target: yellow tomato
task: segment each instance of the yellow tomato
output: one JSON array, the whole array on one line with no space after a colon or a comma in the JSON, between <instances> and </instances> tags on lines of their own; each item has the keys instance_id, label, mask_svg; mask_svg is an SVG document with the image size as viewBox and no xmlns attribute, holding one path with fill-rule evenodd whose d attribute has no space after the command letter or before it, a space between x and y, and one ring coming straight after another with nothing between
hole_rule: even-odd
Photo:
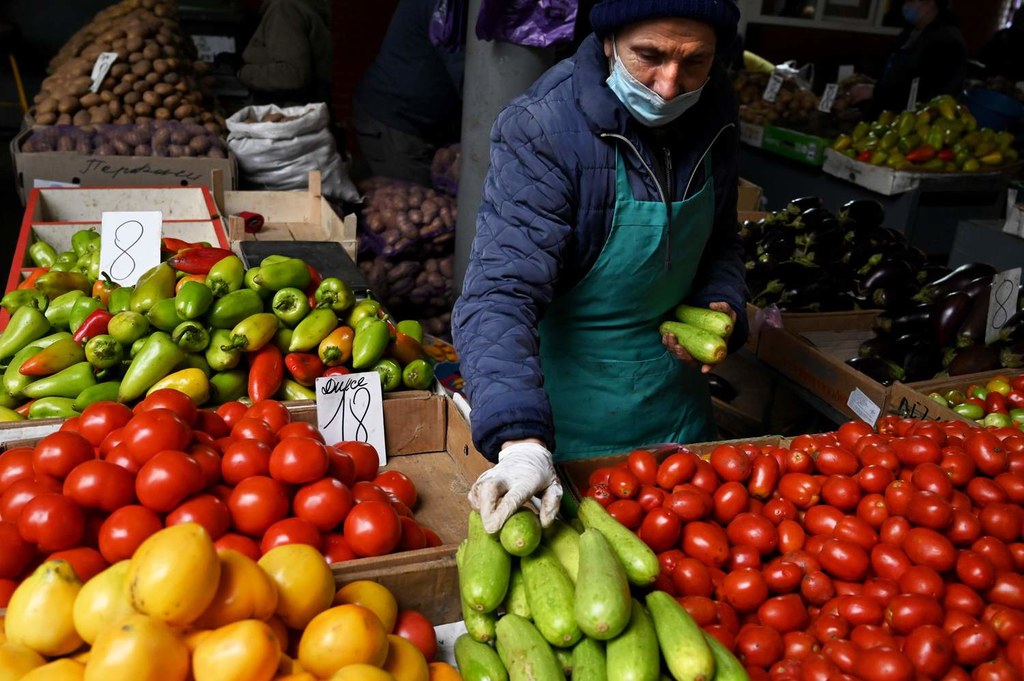
<instances>
[{"instance_id":1,"label":"yellow tomato","mask_svg":"<svg viewBox=\"0 0 1024 681\"><path fill-rule=\"evenodd\" d=\"M286 654L282 653L278 664L277 673L278 676L285 675L292 675L301 673L304 671L301 665L298 661Z\"/></svg>"},{"instance_id":2,"label":"yellow tomato","mask_svg":"<svg viewBox=\"0 0 1024 681\"><path fill-rule=\"evenodd\" d=\"M299 672L295 673L287 674L276 676L274 677L274 681L319 681L317 678L308 672Z\"/></svg>"},{"instance_id":3,"label":"yellow tomato","mask_svg":"<svg viewBox=\"0 0 1024 681\"><path fill-rule=\"evenodd\" d=\"M398 604L393 594L385 586L370 580L358 580L345 585L338 590L333 601L335 605L350 603L364 606L376 614L388 633L392 632L397 618Z\"/></svg>"},{"instance_id":4,"label":"yellow tomato","mask_svg":"<svg viewBox=\"0 0 1024 681\"><path fill-rule=\"evenodd\" d=\"M4 630L4 626L5 616L0 614L0 644L4 643L7 639L6 634Z\"/></svg>"},{"instance_id":5,"label":"yellow tomato","mask_svg":"<svg viewBox=\"0 0 1024 681\"><path fill-rule=\"evenodd\" d=\"M212 633L212 631L208 629L187 629L181 632L181 637L191 655L194 652L200 641L201 641Z\"/></svg>"},{"instance_id":6,"label":"yellow tomato","mask_svg":"<svg viewBox=\"0 0 1024 681\"><path fill-rule=\"evenodd\" d=\"M111 681L115 679L131 679L135 681L184 681L189 675L189 653L185 644L165 622L151 616L135 614L121 624L102 629L95 642L85 672L85 681Z\"/></svg>"},{"instance_id":7,"label":"yellow tomato","mask_svg":"<svg viewBox=\"0 0 1024 681\"><path fill-rule=\"evenodd\" d=\"M20 681L82 681L85 669L83 665L70 659L65 658L56 660L47 664L35 668L22 677Z\"/></svg>"},{"instance_id":8,"label":"yellow tomato","mask_svg":"<svg viewBox=\"0 0 1024 681\"><path fill-rule=\"evenodd\" d=\"M428 664L430 681L463 681L463 678L458 670L450 664L444 662L436 661Z\"/></svg>"},{"instance_id":9,"label":"yellow tomato","mask_svg":"<svg viewBox=\"0 0 1024 681\"><path fill-rule=\"evenodd\" d=\"M289 648L290 640L289 631L280 618L276 616L272 616L267 621L267 623L271 628L278 640L279 646L282 651L287 651Z\"/></svg>"},{"instance_id":10,"label":"yellow tomato","mask_svg":"<svg viewBox=\"0 0 1024 681\"><path fill-rule=\"evenodd\" d=\"M408 640L396 635L389 634L387 638L388 642L388 654L382 668L392 674L397 681L429 681L429 671L427 662L421 651Z\"/></svg>"},{"instance_id":11,"label":"yellow tomato","mask_svg":"<svg viewBox=\"0 0 1024 681\"><path fill-rule=\"evenodd\" d=\"M69 654L84 642L75 629L73 618L74 603L82 585L69 563L63 560L46 561L17 587L8 602L5 624L6 635L9 641L22 644L45 656L59 656Z\"/></svg>"},{"instance_id":12,"label":"yellow tomato","mask_svg":"<svg viewBox=\"0 0 1024 681\"><path fill-rule=\"evenodd\" d=\"M395 677L389 673L377 667L367 664L357 663L339 669L336 673L329 677L329 681L396 681Z\"/></svg>"},{"instance_id":13,"label":"yellow tomato","mask_svg":"<svg viewBox=\"0 0 1024 681\"><path fill-rule=\"evenodd\" d=\"M206 610L195 622L196 626L214 629L245 619L266 620L273 615L277 606L278 596L276 585L259 565L249 557L230 549L218 550L218 556L221 568L217 590L212 602Z\"/></svg>"},{"instance_id":14,"label":"yellow tomato","mask_svg":"<svg viewBox=\"0 0 1024 681\"><path fill-rule=\"evenodd\" d=\"M229 624L217 629L200 641L192 656L192 670L195 681L270 681L277 672L281 651L274 633L266 623L260 620L248 619Z\"/></svg>"},{"instance_id":15,"label":"yellow tomato","mask_svg":"<svg viewBox=\"0 0 1024 681\"><path fill-rule=\"evenodd\" d=\"M45 664L46 660L38 653L24 645L7 641L0 645L0 681L15 681L21 678L30 671Z\"/></svg>"},{"instance_id":16,"label":"yellow tomato","mask_svg":"<svg viewBox=\"0 0 1024 681\"><path fill-rule=\"evenodd\" d=\"M997 392L1004 396L1008 395L1012 389L1008 377L1004 376L995 376L986 383L985 388L991 392Z\"/></svg>"},{"instance_id":17,"label":"yellow tomato","mask_svg":"<svg viewBox=\"0 0 1024 681\"><path fill-rule=\"evenodd\" d=\"M305 544L287 544L275 548L263 555L257 563L266 572L277 586L278 598L276 613L289 628L302 629L319 613L330 607L335 591L333 575L323 556L314 548Z\"/></svg>"},{"instance_id":18,"label":"yellow tomato","mask_svg":"<svg viewBox=\"0 0 1024 681\"><path fill-rule=\"evenodd\" d=\"M74 603L73 614L74 626L84 641L91 645L102 628L121 623L135 612L130 601L127 578L130 560L123 560L109 567L95 576L83 585Z\"/></svg>"},{"instance_id":19,"label":"yellow tomato","mask_svg":"<svg viewBox=\"0 0 1024 681\"><path fill-rule=\"evenodd\" d=\"M347 604L330 608L312 619L302 634L299 644L298 657L303 668L320 677L327 677L347 665L365 663L379 667L386 661L388 650L388 640L382 624L373 612L360 605Z\"/></svg>"},{"instance_id":20,"label":"yellow tomato","mask_svg":"<svg viewBox=\"0 0 1024 681\"><path fill-rule=\"evenodd\" d=\"M131 559L127 575L132 604L136 610L176 626L183 626L191 623L208 608L216 593L220 575L220 564L210 536L202 526L194 523L185 523L163 529L150 536L140 545Z\"/></svg>"}]
</instances>

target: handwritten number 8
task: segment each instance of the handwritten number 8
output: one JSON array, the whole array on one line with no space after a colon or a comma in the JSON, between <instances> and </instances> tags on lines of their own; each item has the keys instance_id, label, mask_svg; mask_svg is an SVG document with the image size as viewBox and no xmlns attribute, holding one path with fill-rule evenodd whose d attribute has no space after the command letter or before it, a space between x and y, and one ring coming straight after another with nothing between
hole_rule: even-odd
<instances>
[{"instance_id":1,"label":"handwritten number 8","mask_svg":"<svg viewBox=\"0 0 1024 681\"><path fill-rule=\"evenodd\" d=\"M1009 319L1010 313L1007 307L1014 290L1013 282L1009 280L1003 280L1000 284L995 293L995 303L997 307L992 316L992 324L994 329L1001 329Z\"/></svg>"},{"instance_id":2,"label":"handwritten number 8","mask_svg":"<svg viewBox=\"0 0 1024 681\"><path fill-rule=\"evenodd\" d=\"M136 262L128 251L138 244L143 235L143 227L140 222L132 220L119 225L115 230L114 245L120 252L110 265L110 274L113 279L119 281L125 280L133 274L136 268ZM134 238L131 243L125 246L124 242ZM121 271L117 272L119 267Z\"/></svg>"}]
</instances>

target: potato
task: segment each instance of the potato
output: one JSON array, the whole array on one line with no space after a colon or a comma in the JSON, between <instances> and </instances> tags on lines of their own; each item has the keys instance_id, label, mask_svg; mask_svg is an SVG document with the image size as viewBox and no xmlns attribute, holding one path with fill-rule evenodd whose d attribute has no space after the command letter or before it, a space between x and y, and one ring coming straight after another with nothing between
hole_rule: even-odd
<instances>
[{"instance_id":1,"label":"potato","mask_svg":"<svg viewBox=\"0 0 1024 681\"><path fill-rule=\"evenodd\" d=\"M162 129L155 130L152 136L152 142L154 147L165 147L169 144L171 136L171 131L166 128L160 128Z\"/></svg>"},{"instance_id":2,"label":"potato","mask_svg":"<svg viewBox=\"0 0 1024 681\"><path fill-rule=\"evenodd\" d=\"M168 84L173 86L180 82L181 78L180 74L175 71L169 71L163 74L163 81Z\"/></svg>"},{"instance_id":3,"label":"potato","mask_svg":"<svg viewBox=\"0 0 1024 681\"><path fill-rule=\"evenodd\" d=\"M101 104L108 104L116 99L113 94L112 90L106 89L99 92Z\"/></svg>"},{"instance_id":4,"label":"potato","mask_svg":"<svg viewBox=\"0 0 1024 681\"><path fill-rule=\"evenodd\" d=\"M424 213L418 209L413 208L408 211L407 215L409 220L413 223L417 225L423 223Z\"/></svg>"},{"instance_id":5,"label":"potato","mask_svg":"<svg viewBox=\"0 0 1024 681\"><path fill-rule=\"evenodd\" d=\"M134 65L139 62L143 60L144 58L141 52L136 51L129 54L127 62L133 67L133 73L134 71Z\"/></svg>"},{"instance_id":6,"label":"potato","mask_svg":"<svg viewBox=\"0 0 1024 681\"><path fill-rule=\"evenodd\" d=\"M182 145L174 144L169 144L167 150L168 156L173 157L179 157L184 155L184 148Z\"/></svg>"},{"instance_id":7,"label":"potato","mask_svg":"<svg viewBox=\"0 0 1024 681\"><path fill-rule=\"evenodd\" d=\"M155 94L162 98L170 95L174 92L174 88L169 84L165 82L158 82L154 84L153 90L154 94Z\"/></svg>"},{"instance_id":8,"label":"potato","mask_svg":"<svg viewBox=\"0 0 1024 681\"><path fill-rule=\"evenodd\" d=\"M133 155L138 156L152 156L152 147L147 144L140 144L135 147L133 151Z\"/></svg>"},{"instance_id":9,"label":"potato","mask_svg":"<svg viewBox=\"0 0 1024 681\"><path fill-rule=\"evenodd\" d=\"M130 52L139 52L143 46L143 39L138 35L133 35L125 39L124 47Z\"/></svg>"},{"instance_id":10,"label":"potato","mask_svg":"<svg viewBox=\"0 0 1024 681\"><path fill-rule=\"evenodd\" d=\"M144 80L151 88L160 82L161 76L155 72L151 71L145 75Z\"/></svg>"},{"instance_id":11,"label":"potato","mask_svg":"<svg viewBox=\"0 0 1024 681\"><path fill-rule=\"evenodd\" d=\"M81 107L88 109L97 106L101 101L100 94L91 92L82 96L79 101Z\"/></svg>"},{"instance_id":12,"label":"potato","mask_svg":"<svg viewBox=\"0 0 1024 681\"><path fill-rule=\"evenodd\" d=\"M144 80L139 80L134 83L132 87L134 91L141 95L145 91L149 90L149 84Z\"/></svg>"},{"instance_id":13,"label":"potato","mask_svg":"<svg viewBox=\"0 0 1024 681\"><path fill-rule=\"evenodd\" d=\"M116 138L111 142L115 150L116 154L124 156L131 155L134 148L126 143L123 139Z\"/></svg>"},{"instance_id":14,"label":"potato","mask_svg":"<svg viewBox=\"0 0 1024 681\"><path fill-rule=\"evenodd\" d=\"M206 155L211 158L217 158L222 159L227 158L226 152L222 149L218 147L211 147Z\"/></svg>"},{"instance_id":15,"label":"potato","mask_svg":"<svg viewBox=\"0 0 1024 681\"><path fill-rule=\"evenodd\" d=\"M150 60L144 58L132 62L132 72L141 77L149 73L152 69L152 64Z\"/></svg>"},{"instance_id":16,"label":"potato","mask_svg":"<svg viewBox=\"0 0 1024 681\"><path fill-rule=\"evenodd\" d=\"M38 102L36 108L37 117L40 114L50 114L56 112L58 109L58 101L51 98L45 98L42 102Z\"/></svg>"},{"instance_id":17,"label":"potato","mask_svg":"<svg viewBox=\"0 0 1024 681\"><path fill-rule=\"evenodd\" d=\"M151 61L161 55L161 48L154 42L150 42L142 49L142 54L145 59Z\"/></svg>"},{"instance_id":18,"label":"potato","mask_svg":"<svg viewBox=\"0 0 1024 681\"><path fill-rule=\"evenodd\" d=\"M35 117L35 122L41 125L51 125L57 122L57 113L53 112L46 112L48 113L37 114Z\"/></svg>"},{"instance_id":19,"label":"potato","mask_svg":"<svg viewBox=\"0 0 1024 681\"><path fill-rule=\"evenodd\" d=\"M59 100L57 104L57 109L60 113L65 114L71 113L79 108L79 102L77 97L70 95L66 95Z\"/></svg>"},{"instance_id":20,"label":"potato","mask_svg":"<svg viewBox=\"0 0 1024 681\"><path fill-rule=\"evenodd\" d=\"M152 91L148 90L142 93L142 101L148 104L153 107L160 106L162 102L162 98L157 94Z\"/></svg>"},{"instance_id":21,"label":"potato","mask_svg":"<svg viewBox=\"0 0 1024 681\"><path fill-rule=\"evenodd\" d=\"M193 113L194 109L191 104L186 103L182 104L175 109L173 113L175 118L180 120L190 116Z\"/></svg>"},{"instance_id":22,"label":"potato","mask_svg":"<svg viewBox=\"0 0 1024 681\"><path fill-rule=\"evenodd\" d=\"M88 154L92 152L92 146L88 139L83 138L76 141L74 151L78 153Z\"/></svg>"},{"instance_id":23,"label":"potato","mask_svg":"<svg viewBox=\"0 0 1024 681\"><path fill-rule=\"evenodd\" d=\"M194 151L198 155L205 153L210 147L210 142L209 138L205 136L196 136L192 138L188 144L188 147Z\"/></svg>"},{"instance_id":24,"label":"potato","mask_svg":"<svg viewBox=\"0 0 1024 681\"><path fill-rule=\"evenodd\" d=\"M88 76L80 76L73 79L69 84L69 94L76 96L81 96L89 92L93 80Z\"/></svg>"},{"instance_id":25,"label":"potato","mask_svg":"<svg viewBox=\"0 0 1024 681\"><path fill-rule=\"evenodd\" d=\"M114 148L109 144L104 143L97 146L94 153L99 156L109 156L114 155Z\"/></svg>"},{"instance_id":26,"label":"potato","mask_svg":"<svg viewBox=\"0 0 1024 681\"><path fill-rule=\"evenodd\" d=\"M161 106L155 109L154 113L154 117L160 120L169 120L172 116L171 112L166 108Z\"/></svg>"},{"instance_id":27,"label":"potato","mask_svg":"<svg viewBox=\"0 0 1024 681\"><path fill-rule=\"evenodd\" d=\"M112 119L111 111L106 107L95 107L89 111L90 122L102 124L109 123Z\"/></svg>"},{"instance_id":28,"label":"potato","mask_svg":"<svg viewBox=\"0 0 1024 681\"><path fill-rule=\"evenodd\" d=\"M63 135L58 138L56 149L58 151L74 151L75 143L74 137Z\"/></svg>"},{"instance_id":29,"label":"potato","mask_svg":"<svg viewBox=\"0 0 1024 681\"><path fill-rule=\"evenodd\" d=\"M134 105L133 109L136 115L148 116L153 114L153 107L147 103L142 101Z\"/></svg>"}]
</instances>

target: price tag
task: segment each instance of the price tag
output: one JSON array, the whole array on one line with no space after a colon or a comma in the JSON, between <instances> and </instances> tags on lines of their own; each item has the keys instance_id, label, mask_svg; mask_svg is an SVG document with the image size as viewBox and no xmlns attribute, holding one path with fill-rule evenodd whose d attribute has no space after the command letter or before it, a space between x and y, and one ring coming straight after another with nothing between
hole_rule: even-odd
<instances>
[{"instance_id":1,"label":"price tag","mask_svg":"<svg viewBox=\"0 0 1024 681\"><path fill-rule=\"evenodd\" d=\"M763 100L770 102L775 102L779 91L784 81L783 77L777 73L773 73L770 78L763 94Z\"/></svg>"},{"instance_id":2,"label":"price tag","mask_svg":"<svg viewBox=\"0 0 1024 681\"><path fill-rule=\"evenodd\" d=\"M454 650L455 641L463 634L467 633L467 629L464 621L457 622L440 625L434 627L437 644L437 650L435 658L438 661L446 662L452 665L456 665Z\"/></svg>"},{"instance_id":3,"label":"price tag","mask_svg":"<svg viewBox=\"0 0 1024 681\"><path fill-rule=\"evenodd\" d=\"M114 62L119 58L117 52L103 52L97 58L95 62L90 76L92 81L90 92L94 93L98 92L100 86Z\"/></svg>"},{"instance_id":4,"label":"price tag","mask_svg":"<svg viewBox=\"0 0 1024 681\"><path fill-rule=\"evenodd\" d=\"M317 378L315 386L318 428L328 444L343 441L362 441L376 448L381 466L386 464L382 392L380 375L375 371Z\"/></svg>"},{"instance_id":5,"label":"price tag","mask_svg":"<svg viewBox=\"0 0 1024 681\"><path fill-rule=\"evenodd\" d=\"M838 83L828 83L820 100L818 110L824 113L828 113L832 110L838 90Z\"/></svg>"},{"instance_id":6,"label":"price tag","mask_svg":"<svg viewBox=\"0 0 1024 681\"><path fill-rule=\"evenodd\" d=\"M1006 323L1015 313L1022 268L1018 267L997 274L994 276L990 293L988 317L986 327L985 340L986 344L990 343L998 337L1001 330Z\"/></svg>"},{"instance_id":7,"label":"price tag","mask_svg":"<svg viewBox=\"0 0 1024 681\"><path fill-rule=\"evenodd\" d=\"M841 82L845 80L853 75L855 70L853 65L848 64L839 66L837 76L837 81Z\"/></svg>"},{"instance_id":8,"label":"price tag","mask_svg":"<svg viewBox=\"0 0 1024 681\"><path fill-rule=\"evenodd\" d=\"M920 82L919 76L912 79L909 94L907 108L908 111L916 111L918 100L918 94Z\"/></svg>"},{"instance_id":9,"label":"price tag","mask_svg":"<svg viewBox=\"0 0 1024 681\"><path fill-rule=\"evenodd\" d=\"M101 221L100 270L116 283L123 286L133 286L143 274L160 263L160 243L162 228L162 213L158 211L132 211L128 212L103 212Z\"/></svg>"},{"instance_id":10,"label":"price tag","mask_svg":"<svg viewBox=\"0 0 1024 681\"><path fill-rule=\"evenodd\" d=\"M759 148L763 146L764 127L741 121L740 124L740 138L743 143Z\"/></svg>"},{"instance_id":11,"label":"price tag","mask_svg":"<svg viewBox=\"0 0 1024 681\"><path fill-rule=\"evenodd\" d=\"M865 393L858 388L854 388L851 392L847 401L847 405L857 416L870 425L874 425L879 417L881 410Z\"/></svg>"}]
</instances>

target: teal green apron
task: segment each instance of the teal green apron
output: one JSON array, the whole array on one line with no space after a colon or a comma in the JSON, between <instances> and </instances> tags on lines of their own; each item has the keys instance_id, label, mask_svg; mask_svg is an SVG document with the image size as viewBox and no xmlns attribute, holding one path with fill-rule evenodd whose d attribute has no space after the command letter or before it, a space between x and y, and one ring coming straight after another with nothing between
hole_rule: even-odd
<instances>
[{"instance_id":1,"label":"teal green apron","mask_svg":"<svg viewBox=\"0 0 1024 681\"><path fill-rule=\"evenodd\" d=\"M708 386L700 371L676 359L663 345L657 328L671 310L687 296L713 224L714 190L709 158L704 162L706 184L687 200L672 203L668 212L664 202L634 200L621 154L616 155L616 202L609 237L593 268L575 287L551 303L539 328L542 368L554 418L557 461L564 461L626 451L641 445L668 442L682 443L713 440L714 430ZM666 264L666 247L671 261Z\"/></svg>"}]
</instances>

